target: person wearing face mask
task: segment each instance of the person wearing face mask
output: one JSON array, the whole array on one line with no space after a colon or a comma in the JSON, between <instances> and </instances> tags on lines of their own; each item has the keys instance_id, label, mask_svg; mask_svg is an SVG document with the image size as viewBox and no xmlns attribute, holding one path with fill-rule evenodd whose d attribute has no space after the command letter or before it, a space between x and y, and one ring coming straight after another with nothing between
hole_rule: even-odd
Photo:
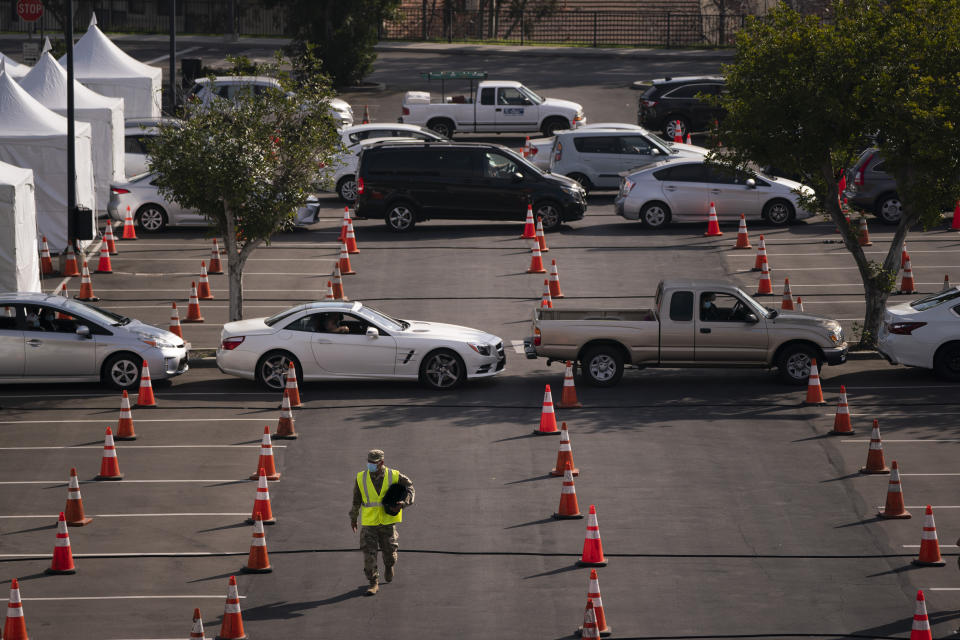
<instances>
[{"instance_id":1,"label":"person wearing face mask","mask_svg":"<svg viewBox=\"0 0 960 640\"><path fill-rule=\"evenodd\" d=\"M374 449L367 453L367 468L358 473L353 493L353 504L350 513L351 529L357 533L359 516L360 530L360 546L364 560L364 572L370 584L365 593L370 597L379 591L377 556L378 549L383 555L385 582L391 582L394 576L398 547L398 535L396 524L402 521L402 508L413 505L415 492L411 479L396 470L387 468L384 461L385 455L382 450ZM398 502L385 501L389 494L398 496ZM400 485L395 489L391 489L395 485Z\"/></svg>"}]
</instances>

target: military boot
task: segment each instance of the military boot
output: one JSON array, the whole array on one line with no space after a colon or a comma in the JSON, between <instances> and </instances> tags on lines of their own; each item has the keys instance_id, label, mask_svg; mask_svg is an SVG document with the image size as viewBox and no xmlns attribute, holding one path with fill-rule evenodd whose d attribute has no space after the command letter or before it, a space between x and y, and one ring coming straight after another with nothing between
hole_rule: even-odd
<instances>
[{"instance_id":1,"label":"military boot","mask_svg":"<svg viewBox=\"0 0 960 640\"><path fill-rule=\"evenodd\" d=\"M365 596L372 596L376 595L379 589L378 581L375 579L370 581L369 586L365 592Z\"/></svg>"},{"instance_id":2,"label":"military boot","mask_svg":"<svg viewBox=\"0 0 960 640\"><path fill-rule=\"evenodd\" d=\"M384 576L385 582L391 582L394 576L394 565L384 567Z\"/></svg>"}]
</instances>

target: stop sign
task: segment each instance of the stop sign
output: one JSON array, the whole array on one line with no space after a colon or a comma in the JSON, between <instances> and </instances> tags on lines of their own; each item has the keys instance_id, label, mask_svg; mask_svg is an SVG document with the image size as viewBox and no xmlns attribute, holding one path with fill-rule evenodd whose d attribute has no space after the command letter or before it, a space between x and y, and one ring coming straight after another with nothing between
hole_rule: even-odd
<instances>
[{"instance_id":1,"label":"stop sign","mask_svg":"<svg viewBox=\"0 0 960 640\"><path fill-rule=\"evenodd\" d=\"M41 0L18 0L17 5L17 13L19 17L25 21L31 22L39 19L43 13L43 4Z\"/></svg>"}]
</instances>

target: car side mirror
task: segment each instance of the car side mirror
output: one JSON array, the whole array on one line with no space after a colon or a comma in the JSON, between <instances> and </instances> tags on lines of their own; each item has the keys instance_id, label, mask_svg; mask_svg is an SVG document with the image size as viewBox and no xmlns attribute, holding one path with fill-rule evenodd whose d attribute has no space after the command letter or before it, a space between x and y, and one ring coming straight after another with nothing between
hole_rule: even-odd
<instances>
[{"instance_id":1,"label":"car side mirror","mask_svg":"<svg viewBox=\"0 0 960 640\"><path fill-rule=\"evenodd\" d=\"M524 180L524 176L522 173L516 172L512 174L512 178L511 178L513 183L518 183L523 181Z\"/></svg>"},{"instance_id":2,"label":"car side mirror","mask_svg":"<svg viewBox=\"0 0 960 640\"><path fill-rule=\"evenodd\" d=\"M650 155L660 155L660 153L661 153L659 149L655 147L651 147L649 150Z\"/></svg>"},{"instance_id":3,"label":"car side mirror","mask_svg":"<svg viewBox=\"0 0 960 640\"><path fill-rule=\"evenodd\" d=\"M753 313L748 313L744 318L744 322L755 324L759 322L759 320L757 316Z\"/></svg>"},{"instance_id":4,"label":"car side mirror","mask_svg":"<svg viewBox=\"0 0 960 640\"><path fill-rule=\"evenodd\" d=\"M379 338L379 332L377 328L372 326L367 327L365 334L369 338Z\"/></svg>"},{"instance_id":5,"label":"car side mirror","mask_svg":"<svg viewBox=\"0 0 960 640\"><path fill-rule=\"evenodd\" d=\"M746 188L752 189L756 188L756 182L754 179L750 178L745 181Z\"/></svg>"},{"instance_id":6,"label":"car side mirror","mask_svg":"<svg viewBox=\"0 0 960 640\"><path fill-rule=\"evenodd\" d=\"M84 325L80 325L76 327L75 332L80 338L90 339L92 336L91 332L88 326Z\"/></svg>"}]
</instances>

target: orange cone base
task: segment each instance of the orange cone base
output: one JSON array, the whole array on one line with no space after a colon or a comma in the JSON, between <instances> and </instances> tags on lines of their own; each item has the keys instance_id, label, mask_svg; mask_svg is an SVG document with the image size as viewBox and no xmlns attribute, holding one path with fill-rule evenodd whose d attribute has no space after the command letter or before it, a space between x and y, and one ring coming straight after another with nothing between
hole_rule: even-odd
<instances>
[{"instance_id":1,"label":"orange cone base","mask_svg":"<svg viewBox=\"0 0 960 640\"><path fill-rule=\"evenodd\" d=\"M71 521L67 520L67 525L70 527L77 527L84 526L92 522L93 518L85 517L83 519Z\"/></svg>"},{"instance_id":2,"label":"orange cone base","mask_svg":"<svg viewBox=\"0 0 960 640\"><path fill-rule=\"evenodd\" d=\"M890 469L885 466L881 469L877 470L872 470L866 467L859 468L859 472L863 474L877 474L882 475L890 473Z\"/></svg>"},{"instance_id":3,"label":"orange cone base","mask_svg":"<svg viewBox=\"0 0 960 640\"><path fill-rule=\"evenodd\" d=\"M272 525L276 524L276 519L274 516L269 519L263 519L262 521L264 525ZM245 521L246 524L252 524L256 521L252 518L247 518Z\"/></svg>"},{"instance_id":4,"label":"orange cone base","mask_svg":"<svg viewBox=\"0 0 960 640\"><path fill-rule=\"evenodd\" d=\"M233 634L228 637L224 637L219 635L215 636L215 640L246 640L250 637L244 633L243 635L237 635Z\"/></svg>"},{"instance_id":5,"label":"orange cone base","mask_svg":"<svg viewBox=\"0 0 960 640\"><path fill-rule=\"evenodd\" d=\"M562 401L555 406L561 408L569 409L576 408L582 408L582 404L578 402L572 403L565 403L561 400Z\"/></svg>"},{"instance_id":6,"label":"orange cone base","mask_svg":"<svg viewBox=\"0 0 960 640\"><path fill-rule=\"evenodd\" d=\"M534 268L532 264L530 268L526 271L526 273L531 274L543 274L547 273L546 268L545 270L542 266L538 268Z\"/></svg>"},{"instance_id":7,"label":"orange cone base","mask_svg":"<svg viewBox=\"0 0 960 640\"><path fill-rule=\"evenodd\" d=\"M107 476L97 475L94 479L98 481L118 481L123 479L124 475L122 472L118 475L114 476Z\"/></svg>"},{"instance_id":8,"label":"orange cone base","mask_svg":"<svg viewBox=\"0 0 960 640\"><path fill-rule=\"evenodd\" d=\"M569 515L564 515L557 513L552 514L552 518L560 520L567 519L584 519L584 514L580 513Z\"/></svg>"},{"instance_id":9,"label":"orange cone base","mask_svg":"<svg viewBox=\"0 0 960 640\"><path fill-rule=\"evenodd\" d=\"M563 477L565 471L556 469L556 468L550 471L550 475L556 477ZM579 470L580 469L576 468L571 469L573 477L579 477Z\"/></svg>"},{"instance_id":10,"label":"orange cone base","mask_svg":"<svg viewBox=\"0 0 960 640\"><path fill-rule=\"evenodd\" d=\"M246 573L252 573L259 574L268 573L272 572L272 566L268 565L267 567L261 568L252 568L245 566L241 568L241 572Z\"/></svg>"},{"instance_id":11,"label":"orange cone base","mask_svg":"<svg viewBox=\"0 0 960 640\"><path fill-rule=\"evenodd\" d=\"M608 562L605 558L603 561L597 562L586 562L582 560L578 560L576 563L577 566L586 567L600 567L607 566Z\"/></svg>"},{"instance_id":12,"label":"orange cone base","mask_svg":"<svg viewBox=\"0 0 960 640\"><path fill-rule=\"evenodd\" d=\"M44 570L44 574L51 575L72 575L76 573L76 568L60 570L49 568Z\"/></svg>"},{"instance_id":13,"label":"orange cone base","mask_svg":"<svg viewBox=\"0 0 960 640\"><path fill-rule=\"evenodd\" d=\"M282 434L278 432L271 435L271 439L292 440L298 439L298 433L286 434ZM256 479L256 476L251 476L251 479ZM268 480L270 479L268 476Z\"/></svg>"},{"instance_id":14,"label":"orange cone base","mask_svg":"<svg viewBox=\"0 0 960 640\"><path fill-rule=\"evenodd\" d=\"M532 432L537 435L558 435L562 432L558 429L551 431L543 431L536 429ZM562 472L560 475L563 476Z\"/></svg>"},{"instance_id":15,"label":"orange cone base","mask_svg":"<svg viewBox=\"0 0 960 640\"><path fill-rule=\"evenodd\" d=\"M276 474L266 476L268 481L277 481L281 478L281 473L277 472ZM249 480L259 480L259 473L249 476Z\"/></svg>"},{"instance_id":16,"label":"orange cone base","mask_svg":"<svg viewBox=\"0 0 960 640\"><path fill-rule=\"evenodd\" d=\"M101 300L100 298L96 296L92 296L82 297L79 295L75 295L74 299L82 301L96 302Z\"/></svg>"},{"instance_id":17,"label":"orange cone base","mask_svg":"<svg viewBox=\"0 0 960 640\"><path fill-rule=\"evenodd\" d=\"M201 316L198 318L194 319L186 318L181 320L180 322L183 323L203 323L205 319Z\"/></svg>"},{"instance_id":18,"label":"orange cone base","mask_svg":"<svg viewBox=\"0 0 960 640\"><path fill-rule=\"evenodd\" d=\"M893 515L888 515L883 511L878 512L878 518L885 519L909 519L913 516L907 511L905 509L902 513Z\"/></svg>"},{"instance_id":19,"label":"orange cone base","mask_svg":"<svg viewBox=\"0 0 960 640\"><path fill-rule=\"evenodd\" d=\"M857 433L857 431L853 429L846 431L842 431L832 430L826 435L853 435Z\"/></svg>"},{"instance_id":20,"label":"orange cone base","mask_svg":"<svg viewBox=\"0 0 960 640\"><path fill-rule=\"evenodd\" d=\"M132 434L134 435L114 435L114 440L127 441L132 441L137 439L137 434Z\"/></svg>"},{"instance_id":21,"label":"orange cone base","mask_svg":"<svg viewBox=\"0 0 960 640\"><path fill-rule=\"evenodd\" d=\"M942 560L930 562L926 561L922 561L918 559L912 560L912 564L916 566L927 567L940 567L945 566L946 562Z\"/></svg>"},{"instance_id":22,"label":"orange cone base","mask_svg":"<svg viewBox=\"0 0 960 640\"><path fill-rule=\"evenodd\" d=\"M608 627L603 630L598 632L601 637L608 637L612 635L612 627ZM582 637L583 628L582 626L577 628L573 635L576 637Z\"/></svg>"},{"instance_id":23,"label":"orange cone base","mask_svg":"<svg viewBox=\"0 0 960 640\"><path fill-rule=\"evenodd\" d=\"M822 400L811 401L805 400L803 404L806 405L812 406L823 405L827 404L826 401Z\"/></svg>"}]
</instances>

